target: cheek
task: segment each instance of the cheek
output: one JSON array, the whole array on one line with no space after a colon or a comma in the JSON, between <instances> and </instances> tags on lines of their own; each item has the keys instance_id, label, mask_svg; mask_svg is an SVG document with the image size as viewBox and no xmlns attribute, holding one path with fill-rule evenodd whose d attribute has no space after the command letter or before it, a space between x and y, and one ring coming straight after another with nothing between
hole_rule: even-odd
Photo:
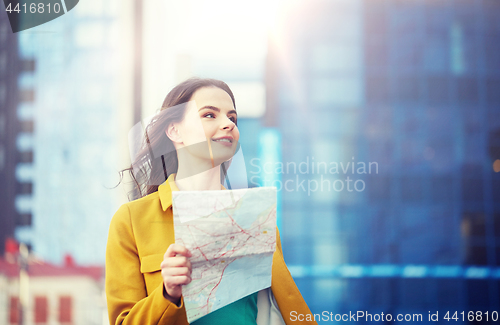
<instances>
[{"instance_id":1,"label":"cheek","mask_svg":"<svg viewBox=\"0 0 500 325\"><path fill-rule=\"evenodd\" d=\"M236 126L234 129L234 137L238 142L240 134L238 129Z\"/></svg>"},{"instance_id":2,"label":"cheek","mask_svg":"<svg viewBox=\"0 0 500 325\"><path fill-rule=\"evenodd\" d=\"M195 116L188 121L190 122L186 124L185 132L187 133L187 138L188 136L191 141L189 142L197 143L206 141L206 137L203 124L202 123L200 118L196 116Z\"/></svg>"},{"instance_id":3,"label":"cheek","mask_svg":"<svg viewBox=\"0 0 500 325\"><path fill-rule=\"evenodd\" d=\"M204 134L206 139L211 139L217 131L217 127L214 127L214 125L210 123L206 123L203 125L204 129Z\"/></svg>"}]
</instances>

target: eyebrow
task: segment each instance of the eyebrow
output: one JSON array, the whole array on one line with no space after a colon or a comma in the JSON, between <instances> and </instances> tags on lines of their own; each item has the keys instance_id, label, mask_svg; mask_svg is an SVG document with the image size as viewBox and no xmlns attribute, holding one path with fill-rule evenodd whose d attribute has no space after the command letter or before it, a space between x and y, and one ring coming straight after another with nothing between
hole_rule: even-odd
<instances>
[{"instance_id":1,"label":"eyebrow","mask_svg":"<svg viewBox=\"0 0 500 325\"><path fill-rule=\"evenodd\" d=\"M213 110L217 112L220 112L220 109L214 106L208 105L206 106L204 106L199 109L200 112L203 109L209 109ZM237 114L236 110L231 110L226 114L233 114L233 112L236 116Z\"/></svg>"}]
</instances>

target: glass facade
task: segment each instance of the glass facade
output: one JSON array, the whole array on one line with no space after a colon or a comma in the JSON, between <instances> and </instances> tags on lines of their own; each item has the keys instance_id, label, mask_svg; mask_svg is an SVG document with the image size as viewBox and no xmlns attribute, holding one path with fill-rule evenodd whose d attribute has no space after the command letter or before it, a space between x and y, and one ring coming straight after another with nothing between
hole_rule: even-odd
<instances>
[{"instance_id":1,"label":"glass facade","mask_svg":"<svg viewBox=\"0 0 500 325\"><path fill-rule=\"evenodd\" d=\"M15 235L19 241L31 244L35 254L41 259L54 263L61 263L66 254L72 255L78 264L103 264L109 223L122 197L113 187L119 182L118 169L125 168L126 154L120 144L126 137L128 128L122 129L131 112L130 103L120 91L127 80L131 80L131 73L124 78L120 75L124 59L120 49L128 43L119 42L120 24L118 3L114 1L104 4L92 1L79 4L77 9L43 25L18 33L20 59L34 62L33 72L19 75L18 84L21 92L25 89L35 89L29 102L21 102L18 107L18 115L33 118L36 126L31 134L18 138L18 147L26 146L35 148L33 163L25 168L18 166L16 175L19 181L29 181L33 183L33 196L16 198L17 211L33 213L32 225L17 227Z\"/></svg>"},{"instance_id":2,"label":"glass facade","mask_svg":"<svg viewBox=\"0 0 500 325\"><path fill-rule=\"evenodd\" d=\"M307 172L289 170L283 173L283 181L291 180L295 187L283 190L282 242L286 261L314 314L326 310L338 313L361 310L375 313L421 313L426 321L428 312L455 310L493 310L499 306L500 300L500 173L494 171L494 164L500 157L500 4L496 1L391 1L387 0L337 1L308 1L289 11L282 26L283 37L280 44L270 47L270 67L275 66L267 88L277 90L269 96L276 98L277 105L267 108L277 112L276 126L283 135L282 161L310 167ZM303 179L304 188L295 186Z\"/></svg>"}]
</instances>

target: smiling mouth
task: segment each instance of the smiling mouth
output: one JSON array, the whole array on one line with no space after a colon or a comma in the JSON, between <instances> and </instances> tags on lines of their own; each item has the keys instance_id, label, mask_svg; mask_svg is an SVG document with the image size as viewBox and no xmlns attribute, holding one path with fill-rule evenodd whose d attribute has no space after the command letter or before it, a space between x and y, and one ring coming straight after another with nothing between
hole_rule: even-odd
<instances>
[{"instance_id":1,"label":"smiling mouth","mask_svg":"<svg viewBox=\"0 0 500 325\"><path fill-rule=\"evenodd\" d=\"M227 138L224 138L220 139L212 139L212 141L217 142L233 143L232 142L232 140Z\"/></svg>"}]
</instances>

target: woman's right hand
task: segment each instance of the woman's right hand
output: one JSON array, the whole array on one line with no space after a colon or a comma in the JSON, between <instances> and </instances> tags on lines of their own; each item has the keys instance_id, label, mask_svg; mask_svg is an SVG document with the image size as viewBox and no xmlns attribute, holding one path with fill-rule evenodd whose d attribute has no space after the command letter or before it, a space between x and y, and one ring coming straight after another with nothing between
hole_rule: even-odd
<instances>
[{"instance_id":1,"label":"woman's right hand","mask_svg":"<svg viewBox=\"0 0 500 325\"><path fill-rule=\"evenodd\" d=\"M192 256L191 252L183 246L178 244L171 244L164 255L164 258L161 264L161 270L164 286L164 297L177 305L180 299L182 292L182 286L191 283L191 264L188 258Z\"/></svg>"}]
</instances>

